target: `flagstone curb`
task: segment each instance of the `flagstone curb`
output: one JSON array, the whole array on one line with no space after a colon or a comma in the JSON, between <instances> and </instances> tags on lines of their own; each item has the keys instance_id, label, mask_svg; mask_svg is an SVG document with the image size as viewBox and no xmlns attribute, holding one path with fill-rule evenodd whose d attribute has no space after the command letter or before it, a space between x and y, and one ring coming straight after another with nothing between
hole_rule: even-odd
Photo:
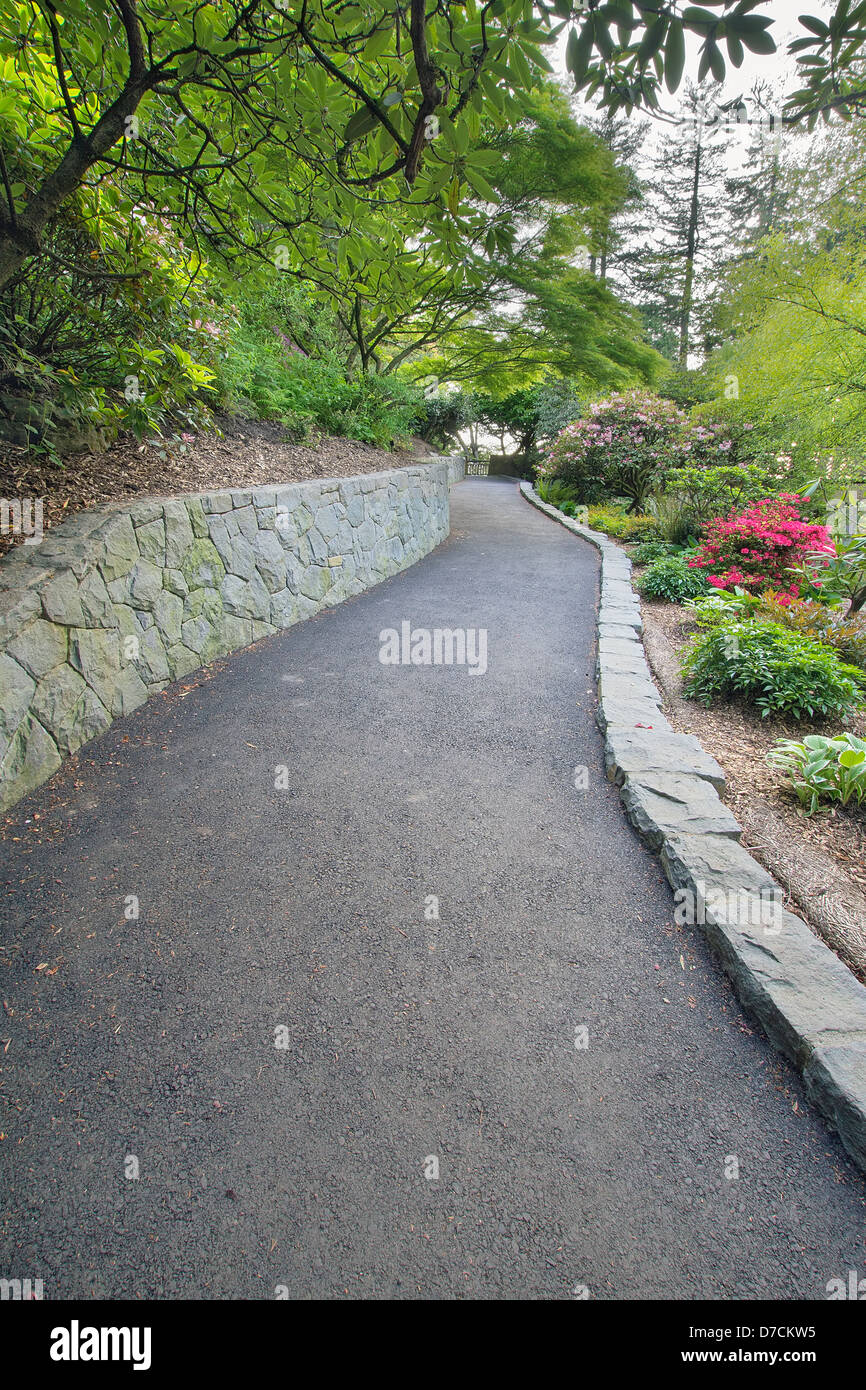
<instances>
[{"instance_id":1,"label":"flagstone curb","mask_svg":"<svg viewBox=\"0 0 866 1390\"><path fill-rule=\"evenodd\" d=\"M629 820L649 847L658 853L676 899L675 920L681 925L700 928L723 964L744 1007L757 1018L771 1042L800 1069L811 1100L835 1128L851 1157L866 1172L866 989L802 919L784 908L784 891L740 842L741 828L719 794L725 787L724 771L693 736L676 733L660 711L662 700L644 654L639 600L631 585L631 561L615 542L544 503L529 482L519 483L525 500L601 551L597 670L599 699L596 718L605 739L606 776L617 785Z\"/></svg>"}]
</instances>

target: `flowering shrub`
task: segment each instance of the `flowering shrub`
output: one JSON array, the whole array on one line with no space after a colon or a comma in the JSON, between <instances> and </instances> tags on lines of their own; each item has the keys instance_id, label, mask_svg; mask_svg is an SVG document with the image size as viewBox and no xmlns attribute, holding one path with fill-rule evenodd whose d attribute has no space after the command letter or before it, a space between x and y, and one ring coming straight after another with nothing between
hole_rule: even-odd
<instances>
[{"instance_id":1,"label":"flowering shrub","mask_svg":"<svg viewBox=\"0 0 866 1390\"><path fill-rule=\"evenodd\" d=\"M742 512L727 518L717 517L711 521L699 552L689 563L705 572L709 583L718 589L728 589L738 585L755 592L771 587L792 596L798 596L799 586L789 573L808 553L833 550L829 534L824 526L805 521L801 515L796 494L782 494L775 498L765 498L752 504Z\"/></svg>"},{"instance_id":2,"label":"flowering shrub","mask_svg":"<svg viewBox=\"0 0 866 1390\"><path fill-rule=\"evenodd\" d=\"M692 491L700 490L703 498L711 485L718 499L733 504L759 494L753 471L740 472L739 455L743 451L720 424L694 422L672 401L643 390L632 390L589 405L587 414L563 428L537 470L539 477L558 477L577 490L583 502L594 503L612 495L628 499L631 511L641 510L651 492L660 491L670 470L688 470L683 479ZM703 482L703 470L725 470ZM765 473L761 491L767 489Z\"/></svg>"},{"instance_id":3,"label":"flowering shrub","mask_svg":"<svg viewBox=\"0 0 866 1390\"><path fill-rule=\"evenodd\" d=\"M590 405L587 415L573 422L560 432L537 471L541 477L556 477L576 489L584 503L597 503L610 494L627 498L633 511L639 511L663 468L684 462L681 437L686 417L673 402L657 397L646 391L633 390Z\"/></svg>"}]
</instances>

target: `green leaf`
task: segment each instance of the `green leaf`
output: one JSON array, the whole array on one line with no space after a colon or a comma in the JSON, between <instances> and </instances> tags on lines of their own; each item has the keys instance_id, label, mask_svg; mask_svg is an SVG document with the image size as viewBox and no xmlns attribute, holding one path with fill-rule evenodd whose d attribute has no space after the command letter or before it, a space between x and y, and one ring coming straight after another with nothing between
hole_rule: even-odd
<instances>
[{"instance_id":1,"label":"green leaf","mask_svg":"<svg viewBox=\"0 0 866 1390\"><path fill-rule=\"evenodd\" d=\"M742 43L733 33L726 34L726 44L728 52L732 64L736 69L741 66L744 59L744 51Z\"/></svg>"},{"instance_id":2,"label":"green leaf","mask_svg":"<svg viewBox=\"0 0 866 1390\"><path fill-rule=\"evenodd\" d=\"M816 17L808 15L800 15L798 18L800 24L814 34L821 38L825 38L829 36L830 30L826 23Z\"/></svg>"},{"instance_id":3,"label":"green leaf","mask_svg":"<svg viewBox=\"0 0 866 1390\"><path fill-rule=\"evenodd\" d=\"M356 111L347 123L344 138L348 143L356 140L373 129L377 122L372 112L365 106Z\"/></svg>"},{"instance_id":4,"label":"green leaf","mask_svg":"<svg viewBox=\"0 0 866 1390\"><path fill-rule=\"evenodd\" d=\"M531 71L521 48L517 43L512 43L508 53L509 63L514 69L519 80L519 85L527 90L531 89L533 82Z\"/></svg>"},{"instance_id":5,"label":"green leaf","mask_svg":"<svg viewBox=\"0 0 866 1390\"><path fill-rule=\"evenodd\" d=\"M683 10L682 21L685 26L700 32L704 32L719 22L718 16L707 10L696 6L688 6Z\"/></svg>"},{"instance_id":6,"label":"green leaf","mask_svg":"<svg viewBox=\"0 0 866 1390\"><path fill-rule=\"evenodd\" d=\"M477 170L473 167L466 170L466 177L473 190L486 201L492 203L498 203L499 197L495 190Z\"/></svg>"},{"instance_id":7,"label":"green leaf","mask_svg":"<svg viewBox=\"0 0 866 1390\"><path fill-rule=\"evenodd\" d=\"M369 39L363 51L363 60L369 62L374 61L381 57L392 42L393 30L390 24L386 24L381 28L376 30Z\"/></svg>"},{"instance_id":8,"label":"green leaf","mask_svg":"<svg viewBox=\"0 0 866 1390\"><path fill-rule=\"evenodd\" d=\"M706 41L706 50L708 54L710 69L715 80L720 82L724 80L726 68L723 55L714 39L708 38Z\"/></svg>"},{"instance_id":9,"label":"green leaf","mask_svg":"<svg viewBox=\"0 0 866 1390\"><path fill-rule=\"evenodd\" d=\"M667 18L659 18L650 25L638 48L637 57L638 63L642 65L648 62L661 47L664 41L668 26Z\"/></svg>"},{"instance_id":10,"label":"green leaf","mask_svg":"<svg viewBox=\"0 0 866 1390\"><path fill-rule=\"evenodd\" d=\"M673 94L679 86L682 76L685 59L685 43L683 30L680 24L673 22L669 28L665 50L665 84L669 93Z\"/></svg>"},{"instance_id":11,"label":"green leaf","mask_svg":"<svg viewBox=\"0 0 866 1390\"><path fill-rule=\"evenodd\" d=\"M742 38L743 43L751 52L762 55L769 55L776 52L777 46L770 34L763 30L759 30L751 33L743 33Z\"/></svg>"}]
</instances>

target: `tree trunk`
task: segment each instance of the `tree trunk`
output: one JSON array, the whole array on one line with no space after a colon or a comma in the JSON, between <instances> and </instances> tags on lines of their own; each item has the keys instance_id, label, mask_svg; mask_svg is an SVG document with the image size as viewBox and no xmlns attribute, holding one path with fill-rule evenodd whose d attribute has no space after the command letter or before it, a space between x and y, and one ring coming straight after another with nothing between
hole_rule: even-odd
<instances>
[{"instance_id":1,"label":"tree trunk","mask_svg":"<svg viewBox=\"0 0 866 1390\"><path fill-rule=\"evenodd\" d=\"M56 170L45 179L20 216L0 219L0 290L4 289L29 257L40 254L42 233L64 202L80 185L87 171L126 134L126 118L134 114L147 88L147 79L143 77L128 84L115 102L104 114L88 137L75 137Z\"/></svg>"},{"instance_id":2,"label":"tree trunk","mask_svg":"<svg viewBox=\"0 0 866 1390\"><path fill-rule=\"evenodd\" d=\"M692 305L694 274L694 265L697 237L697 228L699 208L699 192L702 148L699 134L696 141L691 200L687 232L685 270L682 303L680 313L679 352L678 359L680 367L686 368L688 364L689 334Z\"/></svg>"}]
</instances>

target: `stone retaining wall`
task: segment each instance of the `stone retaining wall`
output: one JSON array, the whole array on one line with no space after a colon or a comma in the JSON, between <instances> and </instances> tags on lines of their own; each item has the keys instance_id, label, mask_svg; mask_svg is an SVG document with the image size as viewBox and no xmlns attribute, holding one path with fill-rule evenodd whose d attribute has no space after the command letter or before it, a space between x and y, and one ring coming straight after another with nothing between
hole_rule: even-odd
<instances>
[{"instance_id":1,"label":"stone retaining wall","mask_svg":"<svg viewBox=\"0 0 866 1390\"><path fill-rule=\"evenodd\" d=\"M449 534L449 483L463 476L461 460L449 459L350 478L117 504L81 513L53 530L37 545L20 545L0 561L0 810L6 809L53 774L68 755L165 686L209 662L361 592L417 561Z\"/></svg>"}]
</instances>

